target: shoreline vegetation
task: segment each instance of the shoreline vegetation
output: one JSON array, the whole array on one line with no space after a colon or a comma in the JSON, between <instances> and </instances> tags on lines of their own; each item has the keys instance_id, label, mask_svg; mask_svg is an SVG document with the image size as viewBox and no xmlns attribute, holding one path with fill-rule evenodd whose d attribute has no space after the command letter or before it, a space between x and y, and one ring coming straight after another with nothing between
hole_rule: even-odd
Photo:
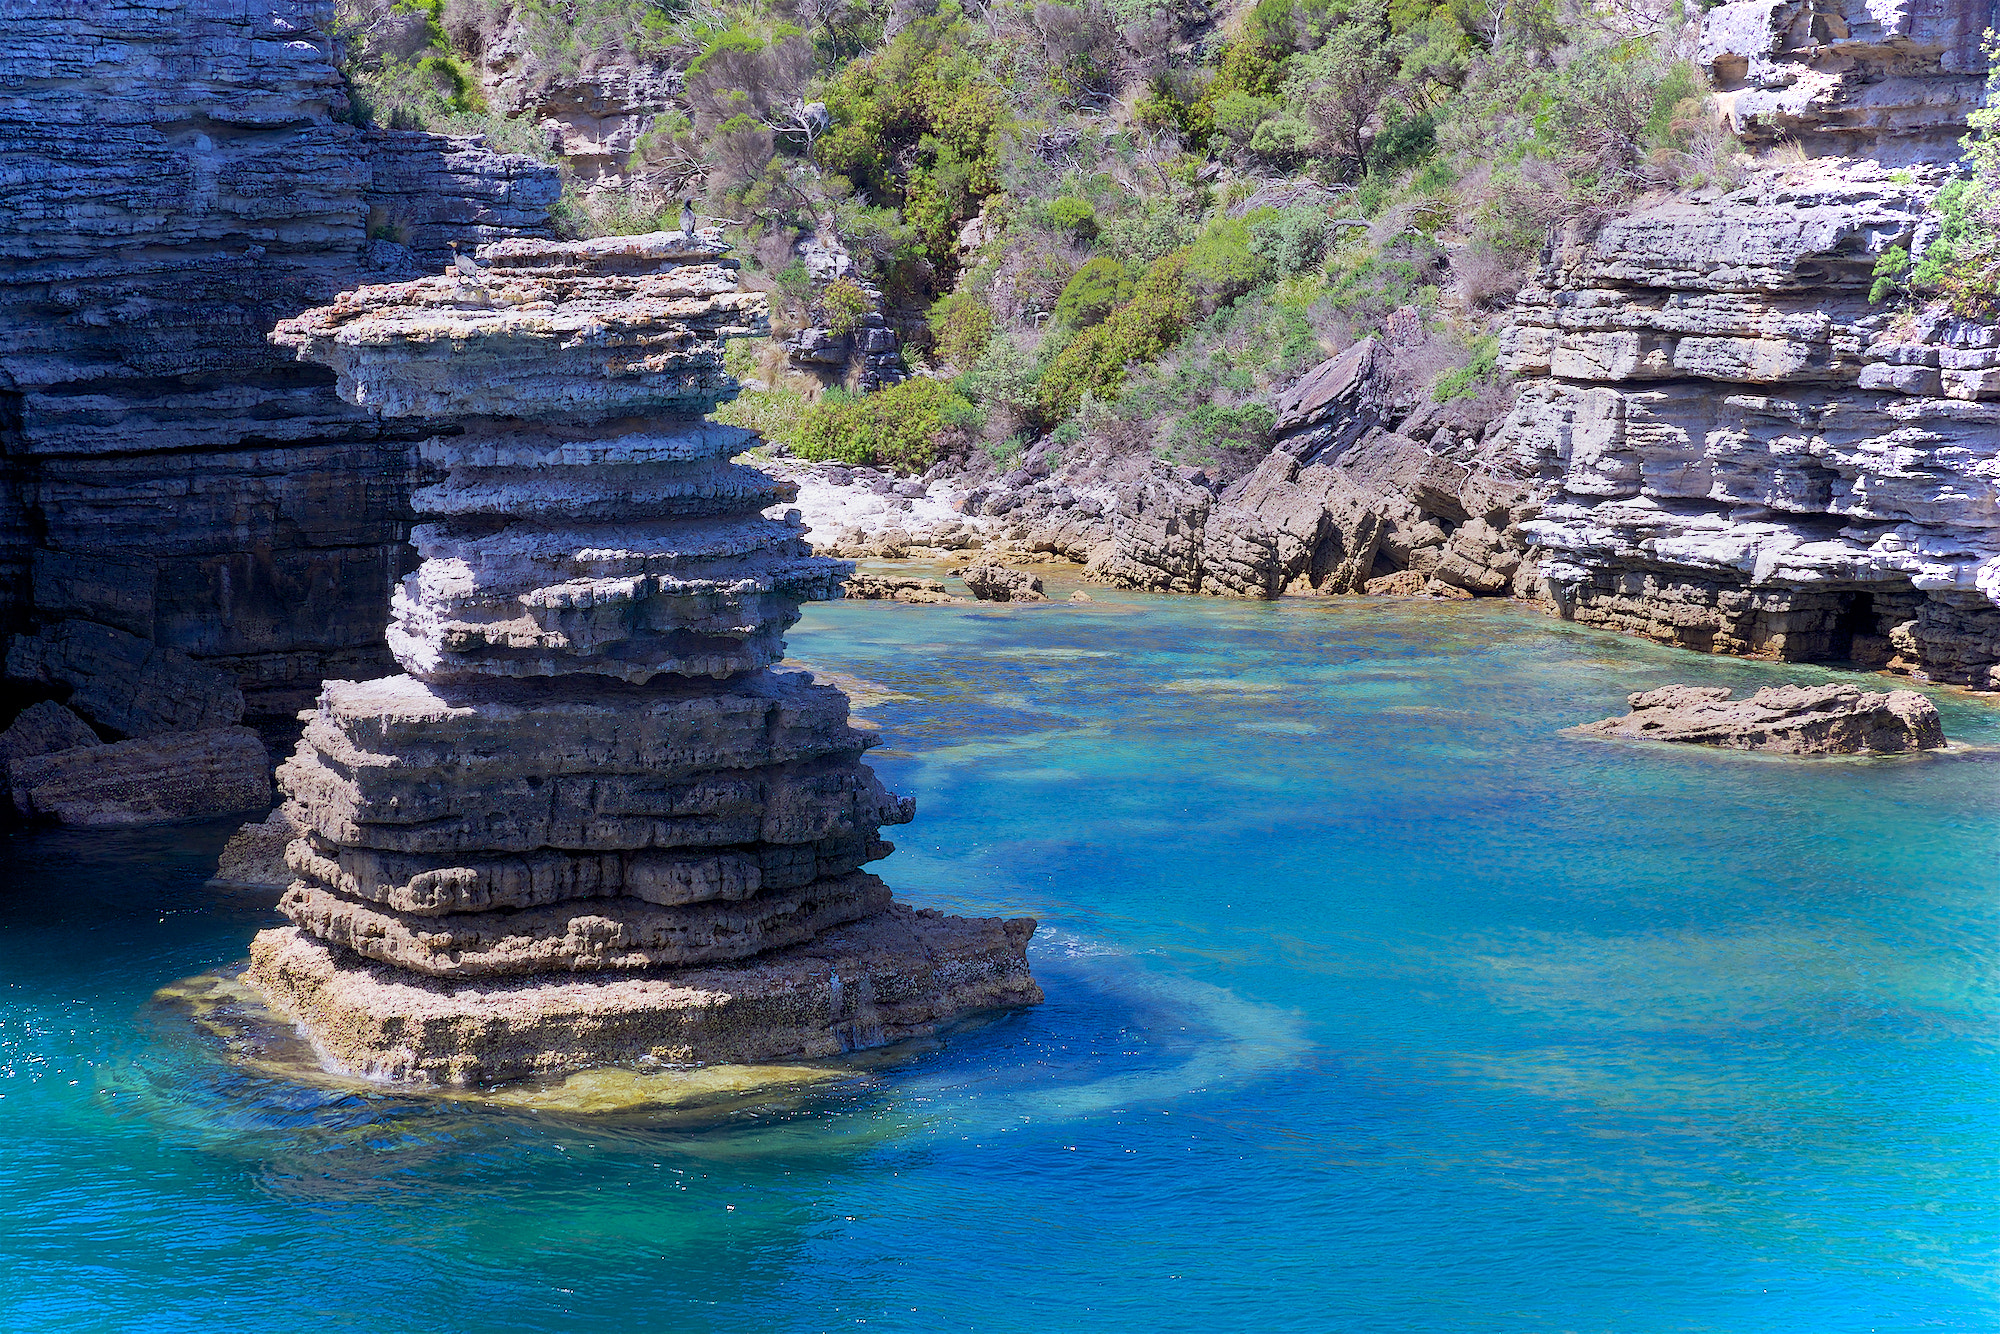
<instances>
[{"instance_id":1,"label":"shoreline vegetation","mask_svg":"<svg viewBox=\"0 0 2000 1334\"><path fill-rule=\"evenodd\" d=\"M1740 154L1715 117L1692 57L1693 13L1676 7L1412 0L1272 0L1214 8L1194 0L879 7L857 3L663 5L652 0L342 0L344 66L357 119L487 137L494 145L561 161L537 97L618 77L655 80L661 105L625 154L588 182L571 172L558 218L574 235L675 228L683 199L735 244L750 281L773 295L773 342L731 349L731 368L751 389L723 413L804 457L922 473L940 459L980 449L1003 463L1044 438L1075 454L1145 449L1179 466L1237 467L1269 448L1272 396L1299 372L1410 311L1421 326L1404 371L1440 402L1500 391L1495 338L1552 225L1605 217L1643 197L1734 179ZM915 375L861 394L852 365L799 365L783 348L803 333L844 340L878 312Z\"/></svg>"}]
</instances>

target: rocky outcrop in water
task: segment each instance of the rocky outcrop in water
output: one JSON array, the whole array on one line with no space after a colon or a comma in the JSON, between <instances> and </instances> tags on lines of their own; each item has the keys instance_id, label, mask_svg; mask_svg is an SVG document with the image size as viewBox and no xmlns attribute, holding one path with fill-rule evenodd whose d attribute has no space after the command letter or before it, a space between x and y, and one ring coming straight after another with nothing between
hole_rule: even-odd
<instances>
[{"instance_id":1,"label":"rocky outcrop in water","mask_svg":"<svg viewBox=\"0 0 2000 1334\"><path fill-rule=\"evenodd\" d=\"M1847 683L1814 687L1786 686L1763 688L1744 700L1731 700L1731 688L1676 685L1630 695L1630 714L1575 729L1581 734L1614 739L1675 742L1794 755L1895 754L1942 747L1945 743L1939 711L1930 700L1915 691L1867 692Z\"/></svg>"},{"instance_id":2,"label":"rocky outcrop in water","mask_svg":"<svg viewBox=\"0 0 2000 1334\"><path fill-rule=\"evenodd\" d=\"M1037 602L1046 600L1042 580L1032 573L1002 565L988 563L971 566L958 571L959 576L978 600L996 602Z\"/></svg>"},{"instance_id":3,"label":"rocky outcrop in water","mask_svg":"<svg viewBox=\"0 0 2000 1334\"><path fill-rule=\"evenodd\" d=\"M374 269L395 277L443 267L448 245L544 234L559 184L552 169L463 140L402 131L365 131L338 119L347 106L327 34L333 6L323 0L150 0L103 6L0 0L0 141L7 144L8 182L0 214L0 568L0 628L14 633L61 624L109 628L156 650L180 652L234 677L252 714L287 716L310 701L321 678L384 671L383 593L405 569L417 423L374 416L339 400L326 369L289 360L263 339L275 320L327 301Z\"/></svg>"},{"instance_id":4,"label":"rocky outcrop in water","mask_svg":"<svg viewBox=\"0 0 2000 1334\"><path fill-rule=\"evenodd\" d=\"M873 738L848 726L846 697L802 674L772 671L802 600L834 596L851 566L812 554L798 517L761 514L790 495L787 485L729 460L755 437L703 419L734 387L722 370L722 340L762 328L762 297L742 290L718 240L669 233L566 244L509 241L482 249L483 275L360 289L278 327L275 340L336 371L344 398L390 417L448 417L463 428L421 446L445 479L417 493L419 566L397 593L388 644L409 675L326 685L297 752L281 769L289 817L301 832L286 854L295 878L279 907L296 925L257 937L250 976L343 1066L404 1078L481 1083L602 1063L750 1061L820 1055L922 1033L974 1009L1039 1001L1023 955L1033 921L937 917L893 904L888 886L861 868L893 851L878 829L913 817L859 759Z\"/></svg>"}]
</instances>

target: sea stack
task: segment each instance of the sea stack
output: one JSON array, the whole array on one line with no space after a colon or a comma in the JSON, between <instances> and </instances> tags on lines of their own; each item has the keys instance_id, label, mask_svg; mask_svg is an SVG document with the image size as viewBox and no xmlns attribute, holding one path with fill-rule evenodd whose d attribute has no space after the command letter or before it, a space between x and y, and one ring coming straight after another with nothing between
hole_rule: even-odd
<instances>
[{"instance_id":1,"label":"sea stack","mask_svg":"<svg viewBox=\"0 0 2000 1334\"><path fill-rule=\"evenodd\" d=\"M273 340L336 371L341 396L386 416L446 423L420 450L443 479L416 492L418 569L394 594L388 644L407 676L326 684L296 752L279 770L289 817L302 834L286 849L293 880L279 906L294 925L258 935L249 979L344 1070L456 1086L550 1076L600 1064L754 1062L817 1057L930 1032L973 1012L1040 1001L1024 955L1033 920L964 919L904 906L866 866L893 851L878 830L913 818L913 803L890 796L860 757L873 738L849 725L844 694L774 666L803 600L837 597L851 564L813 556L796 513L767 518L795 489L731 459L757 437L704 419L738 389L722 368L724 340L766 329L764 297L743 289L715 234L659 233L570 243L512 240L485 247L465 272L356 290L278 326Z\"/></svg>"}]
</instances>

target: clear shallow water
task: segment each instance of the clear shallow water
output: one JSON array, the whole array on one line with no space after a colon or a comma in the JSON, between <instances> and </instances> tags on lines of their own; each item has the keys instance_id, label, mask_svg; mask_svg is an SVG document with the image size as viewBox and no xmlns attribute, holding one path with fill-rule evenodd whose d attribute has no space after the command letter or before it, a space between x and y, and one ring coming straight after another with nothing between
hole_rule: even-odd
<instances>
[{"instance_id":1,"label":"clear shallow water","mask_svg":"<svg viewBox=\"0 0 2000 1334\"><path fill-rule=\"evenodd\" d=\"M317 1089L239 1073L146 998L163 983L238 958L265 915L201 891L225 828L32 836L11 843L0 889L0 1330L833 1330L1849 1331L2000 1328L2000 708L1942 697L1950 735L1988 748L1913 760L1800 764L1570 740L1557 729L1621 711L1624 692L1677 680L1755 686L1831 673L1685 656L1501 608L1137 598L1096 591L1089 608L818 606L791 639L797 658L886 687L875 765L920 808L883 870L916 903L1042 918L1032 953L1049 1004L955 1037L940 1052L727 1116L568 1116Z\"/></svg>"}]
</instances>

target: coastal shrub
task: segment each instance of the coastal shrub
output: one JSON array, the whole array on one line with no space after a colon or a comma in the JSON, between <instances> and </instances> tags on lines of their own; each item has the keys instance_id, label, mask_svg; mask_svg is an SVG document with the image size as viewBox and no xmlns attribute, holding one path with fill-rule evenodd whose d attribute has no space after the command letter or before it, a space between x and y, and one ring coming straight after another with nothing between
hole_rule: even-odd
<instances>
[{"instance_id":1,"label":"coastal shrub","mask_svg":"<svg viewBox=\"0 0 2000 1334\"><path fill-rule=\"evenodd\" d=\"M1936 198L1933 207L1940 220L1940 229L1908 276L1908 285L1917 294L1939 298L1957 315L1976 316L1990 309L2000 288L2000 229L1996 229L1996 196L1983 179L1952 181ZM1876 289L1881 290L1883 275L1878 263Z\"/></svg>"},{"instance_id":2,"label":"coastal shrub","mask_svg":"<svg viewBox=\"0 0 2000 1334\"><path fill-rule=\"evenodd\" d=\"M835 278L821 293L818 303L829 330L835 334L849 334L859 327L862 321L872 310L872 304L863 289L849 277Z\"/></svg>"},{"instance_id":3,"label":"coastal shrub","mask_svg":"<svg viewBox=\"0 0 2000 1334\"><path fill-rule=\"evenodd\" d=\"M979 425L979 414L972 404L945 382L926 377L914 377L875 393L858 396L832 390L803 412L790 447L802 457L817 461L836 461L858 466L887 466L903 472L921 473L935 463L948 445Z\"/></svg>"},{"instance_id":4,"label":"coastal shrub","mask_svg":"<svg viewBox=\"0 0 2000 1334\"><path fill-rule=\"evenodd\" d=\"M1132 295L1134 285L1131 276L1123 263L1108 256L1097 256L1086 262L1068 281L1056 302L1055 317L1059 325L1068 329L1084 329L1102 322L1112 310Z\"/></svg>"},{"instance_id":5,"label":"coastal shrub","mask_svg":"<svg viewBox=\"0 0 2000 1334\"><path fill-rule=\"evenodd\" d=\"M928 316L935 358L939 363L960 369L968 369L977 363L993 338L994 318L990 307L980 295L971 291L960 291L943 298L932 306Z\"/></svg>"},{"instance_id":6,"label":"coastal shrub","mask_svg":"<svg viewBox=\"0 0 2000 1334\"><path fill-rule=\"evenodd\" d=\"M747 389L732 401L721 405L711 414L715 421L757 431L769 441L794 449L798 447L799 428L812 404L804 395L795 389L776 387L763 391Z\"/></svg>"},{"instance_id":7,"label":"coastal shrub","mask_svg":"<svg viewBox=\"0 0 2000 1334\"><path fill-rule=\"evenodd\" d=\"M1188 255L1178 251L1151 265L1136 285L1133 296L1100 323L1081 332L1054 357L1036 384L1036 404L1043 422L1053 424L1072 414L1087 393L1103 399L1115 396L1131 364L1153 360L1176 342L1197 312L1187 286Z\"/></svg>"},{"instance_id":8,"label":"coastal shrub","mask_svg":"<svg viewBox=\"0 0 2000 1334\"><path fill-rule=\"evenodd\" d=\"M1331 240L1330 220L1325 209L1315 203L1278 210L1260 210L1247 217L1251 251L1279 276L1289 276L1318 268L1326 258Z\"/></svg>"},{"instance_id":9,"label":"coastal shrub","mask_svg":"<svg viewBox=\"0 0 2000 1334\"><path fill-rule=\"evenodd\" d=\"M1099 233L1095 208L1089 201L1066 195L1053 200L1048 206L1048 213L1051 224L1057 229L1068 232L1080 240L1089 241Z\"/></svg>"},{"instance_id":10,"label":"coastal shrub","mask_svg":"<svg viewBox=\"0 0 2000 1334\"><path fill-rule=\"evenodd\" d=\"M948 5L935 16L911 22L877 52L844 66L824 93L831 124L813 148L819 166L877 201L898 207L902 221L913 229L924 259L940 278L955 272L958 228L978 211L979 203L998 189L999 142L1011 120L1005 96L973 49L971 26L958 17L957 5Z\"/></svg>"},{"instance_id":11,"label":"coastal shrub","mask_svg":"<svg viewBox=\"0 0 2000 1334\"><path fill-rule=\"evenodd\" d=\"M1872 271L1872 283L1868 299L1871 304L1880 304L1900 292L1910 269L1910 258L1907 249L1902 246L1894 246L1879 258Z\"/></svg>"}]
</instances>

